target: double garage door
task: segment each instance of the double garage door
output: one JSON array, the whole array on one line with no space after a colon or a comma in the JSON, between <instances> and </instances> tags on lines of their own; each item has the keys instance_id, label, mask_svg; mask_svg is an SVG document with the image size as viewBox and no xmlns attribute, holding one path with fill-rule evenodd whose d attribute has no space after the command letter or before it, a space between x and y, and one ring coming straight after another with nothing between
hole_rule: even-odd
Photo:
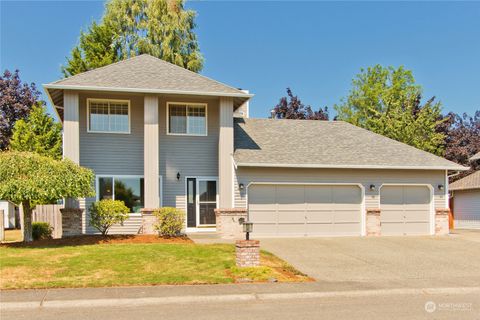
<instances>
[{"instance_id":1,"label":"double garage door","mask_svg":"<svg viewBox=\"0 0 480 320\"><path fill-rule=\"evenodd\" d=\"M361 213L362 195L361 190L358 186L348 185L279 185L259 184L249 187L248 199L249 205L249 218L254 224L254 236L304 236L327 235L361 235Z\"/></svg>"},{"instance_id":2,"label":"double garage door","mask_svg":"<svg viewBox=\"0 0 480 320\"><path fill-rule=\"evenodd\" d=\"M254 236L335 236L362 235L362 191L358 185L296 185L274 184L255 184L249 187L248 198L249 219L254 223ZM382 186L380 200L381 214L381 235L407 235L430 234L430 191L427 187L419 186Z\"/></svg>"}]
</instances>

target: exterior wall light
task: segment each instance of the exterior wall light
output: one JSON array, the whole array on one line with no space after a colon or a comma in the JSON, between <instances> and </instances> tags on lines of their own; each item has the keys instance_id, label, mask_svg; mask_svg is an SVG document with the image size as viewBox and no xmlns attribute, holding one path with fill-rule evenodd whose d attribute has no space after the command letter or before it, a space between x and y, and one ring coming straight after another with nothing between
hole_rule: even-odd
<instances>
[{"instance_id":1,"label":"exterior wall light","mask_svg":"<svg viewBox=\"0 0 480 320\"><path fill-rule=\"evenodd\" d=\"M438 187L438 188L440 191L444 190L444 185L443 184L439 184Z\"/></svg>"},{"instance_id":2,"label":"exterior wall light","mask_svg":"<svg viewBox=\"0 0 480 320\"><path fill-rule=\"evenodd\" d=\"M181 175L180 174L178 171L176 176L177 178L177 180L180 180Z\"/></svg>"},{"instance_id":3,"label":"exterior wall light","mask_svg":"<svg viewBox=\"0 0 480 320\"><path fill-rule=\"evenodd\" d=\"M376 190L376 186L374 184L370 184L369 188L371 192L372 191L375 191Z\"/></svg>"},{"instance_id":4,"label":"exterior wall light","mask_svg":"<svg viewBox=\"0 0 480 320\"><path fill-rule=\"evenodd\" d=\"M242 192L245 188L245 187L243 183L241 183L239 184L239 188Z\"/></svg>"},{"instance_id":5,"label":"exterior wall light","mask_svg":"<svg viewBox=\"0 0 480 320\"><path fill-rule=\"evenodd\" d=\"M243 224L243 232L247 233L246 234L246 240L250 240L249 237L249 233L253 231L253 222L247 221L246 220Z\"/></svg>"}]
</instances>

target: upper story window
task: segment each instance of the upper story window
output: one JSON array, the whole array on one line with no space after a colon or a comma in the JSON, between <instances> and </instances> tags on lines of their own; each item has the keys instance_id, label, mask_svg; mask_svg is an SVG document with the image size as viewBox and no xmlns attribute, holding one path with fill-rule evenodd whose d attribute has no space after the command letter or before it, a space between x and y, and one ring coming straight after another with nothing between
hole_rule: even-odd
<instances>
[{"instance_id":1,"label":"upper story window","mask_svg":"<svg viewBox=\"0 0 480 320\"><path fill-rule=\"evenodd\" d=\"M89 99L87 100L88 108L88 132L122 133L130 133L130 101L126 100Z\"/></svg>"},{"instance_id":2,"label":"upper story window","mask_svg":"<svg viewBox=\"0 0 480 320\"><path fill-rule=\"evenodd\" d=\"M207 135L207 105L199 103L167 103L168 121L168 134L177 135L196 135L203 136Z\"/></svg>"}]
</instances>

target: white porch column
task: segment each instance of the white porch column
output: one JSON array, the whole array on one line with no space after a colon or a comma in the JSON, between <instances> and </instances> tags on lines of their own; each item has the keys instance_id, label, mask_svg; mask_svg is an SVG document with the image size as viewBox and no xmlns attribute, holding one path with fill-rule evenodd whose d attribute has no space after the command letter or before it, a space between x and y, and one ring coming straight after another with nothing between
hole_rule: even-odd
<instances>
[{"instance_id":1,"label":"white porch column","mask_svg":"<svg viewBox=\"0 0 480 320\"><path fill-rule=\"evenodd\" d=\"M63 139L63 157L71 160L77 164L80 164L80 148L79 125L79 93L64 90L64 104ZM79 208L80 205L77 199L67 198L65 201L65 208Z\"/></svg>"},{"instance_id":2,"label":"white porch column","mask_svg":"<svg viewBox=\"0 0 480 320\"><path fill-rule=\"evenodd\" d=\"M68 91L64 91L64 112L63 135L63 154L64 158L67 158L78 164L79 164L79 156L80 150L79 146L80 142L79 135L79 97L78 93Z\"/></svg>"},{"instance_id":3,"label":"white porch column","mask_svg":"<svg viewBox=\"0 0 480 320\"><path fill-rule=\"evenodd\" d=\"M158 97L154 96L146 95L144 99L144 174L145 192L144 207L152 209L160 207L159 194L159 110Z\"/></svg>"},{"instance_id":4,"label":"white porch column","mask_svg":"<svg viewBox=\"0 0 480 320\"><path fill-rule=\"evenodd\" d=\"M221 97L219 105L220 113L219 151L219 208L233 208L233 162L232 158L234 149L233 124L233 98Z\"/></svg>"}]
</instances>

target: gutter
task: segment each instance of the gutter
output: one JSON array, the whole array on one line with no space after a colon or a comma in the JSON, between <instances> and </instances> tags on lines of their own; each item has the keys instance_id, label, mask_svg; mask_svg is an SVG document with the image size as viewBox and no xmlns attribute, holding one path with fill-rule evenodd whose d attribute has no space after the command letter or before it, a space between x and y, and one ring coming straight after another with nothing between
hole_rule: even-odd
<instances>
[{"instance_id":1,"label":"gutter","mask_svg":"<svg viewBox=\"0 0 480 320\"><path fill-rule=\"evenodd\" d=\"M209 92L199 91L168 90L156 89L135 88L109 87L88 86L70 85L46 84L41 85L46 89L72 90L89 91L102 91L119 92L142 93L170 94L191 95L212 96L229 97L250 98L254 96L254 94L240 92L240 93Z\"/></svg>"},{"instance_id":2,"label":"gutter","mask_svg":"<svg viewBox=\"0 0 480 320\"><path fill-rule=\"evenodd\" d=\"M465 171L470 169L462 166L455 167L435 166L393 166L371 165L333 165L311 164L294 164L262 163L246 163L238 162L235 164L239 167L260 167L283 168L296 168L337 169L387 169L410 170L448 170Z\"/></svg>"}]
</instances>

